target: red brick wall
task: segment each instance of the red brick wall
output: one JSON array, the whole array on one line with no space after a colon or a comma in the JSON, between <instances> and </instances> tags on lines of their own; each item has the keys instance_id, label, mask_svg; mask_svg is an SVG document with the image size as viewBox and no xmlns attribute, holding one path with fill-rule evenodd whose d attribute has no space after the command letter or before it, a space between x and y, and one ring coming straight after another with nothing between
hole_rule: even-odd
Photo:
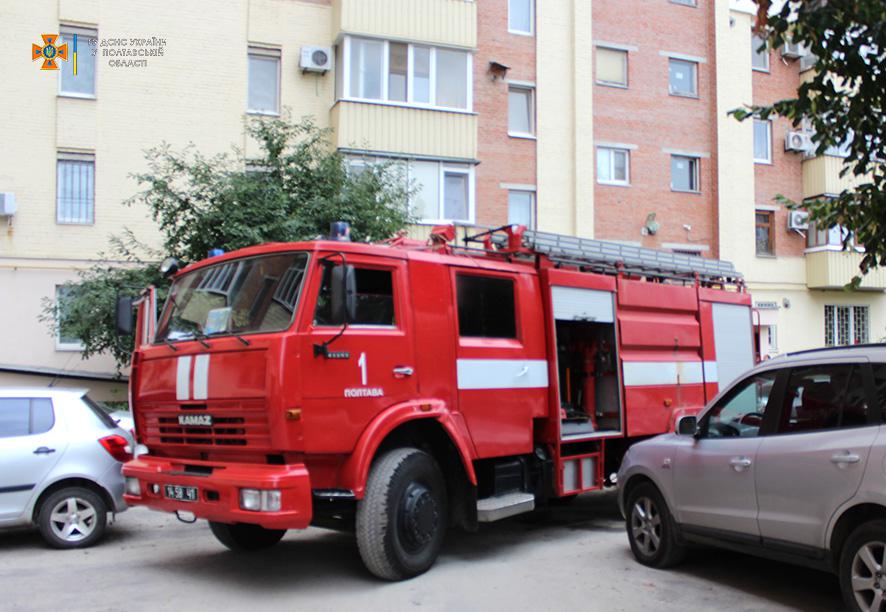
<instances>
[{"instance_id":1,"label":"red brick wall","mask_svg":"<svg viewBox=\"0 0 886 612\"><path fill-rule=\"evenodd\" d=\"M489 62L493 60L510 67L506 79L529 82L536 82L536 38L508 33L508 0L483 0L477 3L478 50L474 57L474 88L473 97L474 111L478 113L478 156L480 163L476 169L476 223L483 225L501 225L507 223L507 190L500 187L500 183L536 184L536 144L534 140L509 137L507 133L508 111L508 84L500 78L493 81L489 69Z\"/></svg>"},{"instance_id":2,"label":"red brick wall","mask_svg":"<svg viewBox=\"0 0 886 612\"><path fill-rule=\"evenodd\" d=\"M778 118L772 121L771 131L772 145L772 164L755 164L755 203L779 207L774 222L775 256L801 256L805 247L805 238L796 232L787 230L788 211L772 200L778 195L783 195L795 201L802 200L802 154L784 151L785 134L794 129L788 119ZM796 97L800 81L798 60L784 60L779 52L770 52L770 72L753 71L753 104L767 104L783 99Z\"/></svg>"},{"instance_id":3,"label":"red brick wall","mask_svg":"<svg viewBox=\"0 0 886 612\"><path fill-rule=\"evenodd\" d=\"M594 140L633 144L639 147L631 152L630 188L595 184L595 232L597 238L639 241L645 246L658 247L664 242L705 244L710 247L705 256L717 256L717 230L715 181L716 141L714 65L716 61L713 31L713 7L711 2L700 0L696 8L683 6L664 0L623 0L593 2L593 40L635 46L638 50L628 52L628 89L594 85ZM708 61L698 65L698 99L671 96L668 92L668 58L661 55L660 51L703 57ZM700 194L673 192L670 188L670 154L663 152L662 148L711 153L700 161ZM641 236L646 216L653 211L661 227L655 236ZM596 159L585 161L585 171L596 173ZM682 228L684 224L692 225L691 234Z\"/></svg>"}]
</instances>

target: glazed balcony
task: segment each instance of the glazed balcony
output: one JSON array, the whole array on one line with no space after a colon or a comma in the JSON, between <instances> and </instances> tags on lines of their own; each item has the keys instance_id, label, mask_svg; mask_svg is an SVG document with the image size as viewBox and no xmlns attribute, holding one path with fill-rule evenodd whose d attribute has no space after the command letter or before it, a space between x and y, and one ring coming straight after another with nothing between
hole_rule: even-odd
<instances>
[{"instance_id":1,"label":"glazed balcony","mask_svg":"<svg viewBox=\"0 0 886 612\"><path fill-rule=\"evenodd\" d=\"M837 290L842 289L855 275L859 274L859 265L863 255L854 251L843 251L834 246L809 249L806 253L806 284L809 289L826 289ZM886 290L886 268L879 268L869 272L864 278L859 290L880 291Z\"/></svg>"}]
</instances>

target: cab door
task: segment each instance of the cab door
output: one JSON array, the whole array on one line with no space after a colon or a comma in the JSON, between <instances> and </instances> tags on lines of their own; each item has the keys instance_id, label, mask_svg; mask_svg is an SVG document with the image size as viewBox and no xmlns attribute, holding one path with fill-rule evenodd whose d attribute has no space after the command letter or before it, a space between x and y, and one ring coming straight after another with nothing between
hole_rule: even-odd
<instances>
[{"instance_id":1,"label":"cab door","mask_svg":"<svg viewBox=\"0 0 886 612\"><path fill-rule=\"evenodd\" d=\"M772 418L771 413L778 375L777 371L766 371L751 376L736 385L701 417L699 433L693 444L683 445L677 448L674 464L674 502L677 520L688 530L707 531L709 535L722 535L727 532L738 538L759 539L755 485L756 462L759 447L764 439L760 436Z\"/></svg>"},{"instance_id":2,"label":"cab door","mask_svg":"<svg viewBox=\"0 0 886 612\"><path fill-rule=\"evenodd\" d=\"M776 431L763 440L758 452L756 482L761 535L765 540L786 542L822 549L827 523L838 508L855 494L860 485L871 448L879 431L879 423L874 420L873 404L867 393L868 363L848 364L821 364L793 368L789 376Z\"/></svg>"},{"instance_id":3,"label":"cab door","mask_svg":"<svg viewBox=\"0 0 886 612\"><path fill-rule=\"evenodd\" d=\"M0 398L0 521L14 519L20 516L60 458L68 444L61 424L56 421L51 400L47 398Z\"/></svg>"},{"instance_id":4,"label":"cab door","mask_svg":"<svg viewBox=\"0 0 886 612\"><path fill-rule=\"evenodd\" d=\"M336 313L332 307L334 267L343 265L341 257L335 254L324 261L315 261L313 277L303 318L306 333L302 334L299 357L302 361L302 397L306 405L303 421L306 450L331 452L351 450L352 443L372 417L391 405L417 398L414 344L411 331L412 321L408 300L409 292L406 260L347 255L346 264L354 269L355 311L345 327L342 313Z\"/></svg>"}]
</instances>

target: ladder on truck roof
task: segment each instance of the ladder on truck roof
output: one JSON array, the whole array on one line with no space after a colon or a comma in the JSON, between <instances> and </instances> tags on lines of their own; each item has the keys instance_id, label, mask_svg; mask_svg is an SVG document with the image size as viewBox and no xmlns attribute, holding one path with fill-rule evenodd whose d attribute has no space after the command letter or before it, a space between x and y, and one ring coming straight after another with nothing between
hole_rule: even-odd
<instances>
[{"instance_id":1,"label":"ladder on truck roof","mask_svg":"<svg viewBox=\"0 0 886 612\"><path fill-rule=\"evenodd\" d=\"M523 249L534 254L543 255L553 262L566 265L573 265L595 271L612 274L620 272L631 274L676 278L686 280L697 277L702 282L733 283L742 284L742 276L731 262L600 240L529 230L523 230L520 244ZM465 242L490 242L499 250L514 249L513 238L520 235L511 225L464 237Z\"/></svg>"}]
</instances>

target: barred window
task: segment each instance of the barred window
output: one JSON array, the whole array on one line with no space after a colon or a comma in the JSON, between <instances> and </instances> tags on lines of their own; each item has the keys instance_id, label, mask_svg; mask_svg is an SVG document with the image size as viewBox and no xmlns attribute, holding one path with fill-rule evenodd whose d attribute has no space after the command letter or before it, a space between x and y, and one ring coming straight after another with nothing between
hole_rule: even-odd
<instances>
[{"instance_id":1,"label":"barred window","mask_svg":"<svg viewBox=\"0 0 886 612\"><path fill-rule=\"evenodd\" d=\"M863 344L869 342L869 306L845 306L825 305L825 345L834 346L856 344Z\"/></svg>"},{"instance_id":2,"label":"barred window","mask_svg":"<svg viewBox=\"0 0 886 612\"><path fill-rule=\"evenodd\" d=\"M95 160L94 155L65 153L60 153L57 162L57 222L68 224L94 224L94 200Z\"/></svg>"}]
</instances>

